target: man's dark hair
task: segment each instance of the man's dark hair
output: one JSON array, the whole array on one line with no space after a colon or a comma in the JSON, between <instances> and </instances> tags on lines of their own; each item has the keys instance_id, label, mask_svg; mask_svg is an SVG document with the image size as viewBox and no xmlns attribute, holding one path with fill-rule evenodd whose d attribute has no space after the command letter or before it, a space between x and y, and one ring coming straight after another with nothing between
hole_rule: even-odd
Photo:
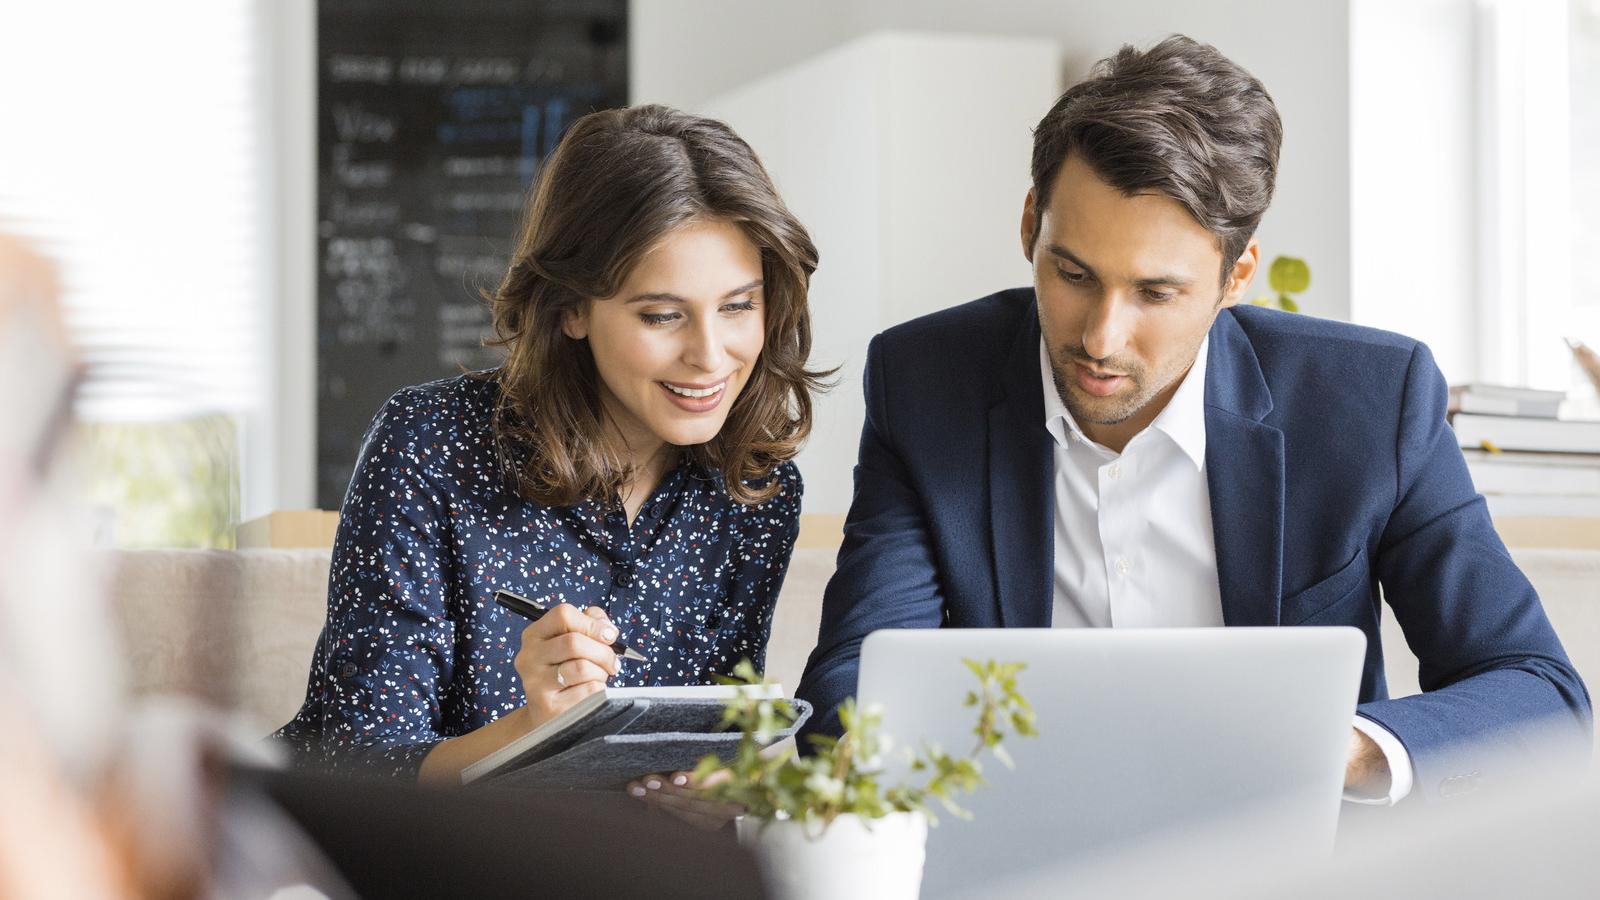
<instances>
[{"instance_id":1,"label":"man's dark hair","mask_svg":"<svg viewBox=\"0 0 1600 900\"><path fill-rule=\"evenodd\" d=\"M1127 44L1115 55L1097 62L1087 78L1067 90L1035 128L1032 167L1035 208L1042 214L1058 171L1070 154L1078 154L1102 180L1128 195L1156 191L1175 200L1220 241L1224 282L1254 233L1272 197L1282 134L1281 122L1273 100L1258 80L1211 46L1182 36L1172 36L1142 52Z\"/></svg>"}]
</instances>

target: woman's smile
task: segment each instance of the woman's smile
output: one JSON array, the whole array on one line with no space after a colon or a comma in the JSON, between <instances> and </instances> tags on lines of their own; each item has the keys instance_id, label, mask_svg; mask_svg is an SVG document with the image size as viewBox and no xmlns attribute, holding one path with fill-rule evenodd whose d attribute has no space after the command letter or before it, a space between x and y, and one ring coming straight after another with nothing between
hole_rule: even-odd
<instances>
[{"instance_id":1,"label":"woman's smile","mask_svg":"<svg viewBox=\"0 0 1600 900\"><path fill-rule=\"evenodd\" d=\"M657 382L668 399L677 407L691 413L705 413L716 409L721 403L726 393L726 388L732 376L717 381L694 383L661 381Z\"/></svg>"}]
</instances>

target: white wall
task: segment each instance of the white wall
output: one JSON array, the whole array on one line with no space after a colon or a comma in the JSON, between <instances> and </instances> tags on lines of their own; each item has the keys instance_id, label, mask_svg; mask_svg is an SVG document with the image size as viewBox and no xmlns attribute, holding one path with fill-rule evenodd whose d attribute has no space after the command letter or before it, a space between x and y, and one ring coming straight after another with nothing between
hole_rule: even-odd
<instances>
[{"instance_id":1,"label":"white wall","mask_svg":"<svg viewBox=\"0 0 1600 900\"><path fill-rule=\"evenodd\" d=\"M952 0L895 0L882 6L882 18L917 17L915 26L1051 37L1062 46L1066 83L1082 78L1090 65L1128 43L1143 47L1175 32L1212 44L1261 80L1272 95L1283 118L1285 135L1274 203L1258 231L1265 258L1281 253L1304 257L1315 274L1303 308L1313 314L1335 318L1349 317L1349 207L1347 2L1290 2L1259 0L1122 0L1118 2L1019 0L973 4Z\"/></svg>"},{"instance_id":2,"label":"white wall","mask_svg":"<svg viewBox=\"0 0 1600 900\"><path fill-rule=\"evenodd\" d=\"M820 263L809 293L813 324L813 367L838 369L835 391L816 403L812 433L798 459L806 485L806 512L843 512L848 506L855 446L862 426L861 364L868 339L883 327L881 288L886 264L882 223L884 204L880 166L882 156L880 54L858 41L830 50L792 67L753 80L740 89L704 101L699 108L729 123L760 153L789 209L806 225L818 248Z\"/></svg>"},{"instance_id":3,"label":"white wall","mask_svg":"<svg viewBox=\"0 0 1600 900\"><path fill-rule=\"evenodd\" d=\"M1061 48L1062 68L1056 91L1083 76L1089 65L1127 43L1146 45L1176 31L1213 44L1262 80L1279 106L1286 130L1276 199L1260 230L1264 253L1302 256L1310 262L1315 277L1304 306L1314 314L1343 319L1350 315L1349 1L1284 3L1267 0L1124 0L1115 4L1085 0L994 0L980 4L956 0L889 0L854 4L831 0L802 4L761 4L730 0L637 0L630 6L630 83L635 102L662 102L693 110L706 99L857 35L886 29L1014 36L1052 40ZM971 298L954 294L925 298L930 311ZM993 165L1028 169L1026 155L1013 160L994 159ZM1031 128L1049 107L1047 102L1019 125Z\"/></svg>"},{"instance_id":4,"label":"white wall","mask_svg":"<svg viewBox=\"0 0 1600 900\"><path fill-rule=\"evenodd\" d=\"M314 0L278 0L260 5L267 77L260 93L270 116L267 191L273 226L268 237L277 264L274 281L265 293L274 298L269 358L273 365L270 418L247 424L247 479L257 487L244 493L242 519L247 520L275 510L306 509L315 507L316 361L316 18Z\"/></svg>"},{"instance_id":5,"label":"white wall","mask_svg":"<svg viewBox=\"0 0 1600 900\"><path fill-rule=\"evenodd\" d=\"M1452 0L1350 0L1351 99L1351 320L1426 340L1444 372L1453 382L1477 377L1477 334L1475 313L1480 298L1477 219L1479 204L1477 30L1474 4Z\"/></svg>"},{"instance_id":6,"label":"white wall","mask_svg":"<svg viewBox=\"0 0 1600 900\"><path fill-rule=\"evenodd\" d=\"M1572 170L1566 0L1351 0L1352 259L1355 321L1404 333L1427 341L1450 382L1487 381L1566 390L1579 379L1561 338L1573 332Z\"/></svg>"},{"instance_id":7,"label":"white wall","mask_svg":"<svg viewBox=\"0 0 1600 900\"><path fill-rule=\"evenodd\" d=\"M814 336L813 365L840 368L837 389L818 404L813 434L798 460L806 480L806 511L843 514L852 495L852 472L863 415L861 367L869 339L881 329L937 308L1029 280L1019 243L1018 221L1029 180L1026 168L992 162L1027 157L1032 139L1025 122L1056 96L1056 50L1052 42L1037 39L879 32L853 40L696 104L699 111L725 120L759 151L786 202L812 233L822 259L810 293Z\"/></svg>"},{"instance_id":8,"label":"white wall","mask_svg":"<svg viewBox=\"0 0 1600 900\"><path fill-rule=\"evenodd\" d=\"M842 366L839 388L819 404L816 431L799 461L807 481L807 512L842 513L847 509L861 416L860 367L869 337L890 325L1030 280L1017 237L1021 203L1028 186L1032 128L1066 86L1125 43L1147 45L1175 31L1212 43L1261 79L1278 103L1286 131L1276 198L1259 231L1265 253L1303 256L1315 274L1304 307L1314 314L1346 319L1350 313L1350 200L1348 27L1345 1L1293 8L1260 0L1130 0L1117 4L1015 0L976 4L946 0L897 0L876 3L754 4L728 0L648 0L631 5L631 95L633 102L660 102L724 118L762 155L785 197L819 243L821 263L812 291L817 364ZM1005 51L1009 39L1030 50Z\"/></svg>"},{"instance_id":9,"label":"white wall","mask_svg":"<svg viewBox=\"0 0 1600 900\"><path fill-rule=\"evenodd\" d=\"M631 0L629 10L629 96L632 103L658 102L695 111L705 100L805 60L867 31L861 22L861 7L868 6L855 0L813 0L803 3L746 2L742 0Z\"/></svg>"}]
</instances>

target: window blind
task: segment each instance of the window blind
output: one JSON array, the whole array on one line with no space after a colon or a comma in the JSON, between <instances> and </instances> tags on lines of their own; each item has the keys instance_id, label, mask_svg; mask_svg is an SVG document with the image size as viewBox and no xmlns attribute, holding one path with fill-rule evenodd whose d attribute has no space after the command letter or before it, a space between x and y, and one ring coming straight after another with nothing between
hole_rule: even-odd
<instances>
[{"instance_id":1,"label":"window blind","mask_svg":"<svg viewBox=\"0 0 1600 900\"><path fill-rule=\"evenodd\" d=\"M209 413L245 415L265 405L268 330L266 229L259 86L261 49L255 26L256 0L122 4L59 0L10 7L0 39L0 228L26 239L61 269L67 321L90 370L78 411L88 421L158 421Z\"/></svg>"}]
</instances>

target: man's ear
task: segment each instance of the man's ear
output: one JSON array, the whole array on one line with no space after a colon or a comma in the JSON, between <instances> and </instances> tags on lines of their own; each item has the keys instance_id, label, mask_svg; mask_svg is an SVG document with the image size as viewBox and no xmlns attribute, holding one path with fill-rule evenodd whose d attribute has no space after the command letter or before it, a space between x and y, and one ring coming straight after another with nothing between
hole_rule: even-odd
<instances>
[{"instance_id":1,"label":"man's ear","mask_svg":"<svg viewBox=\"0 0 1600 900\"><path fill-rule=\"evenodd\" d=\"M562 323L563 334L574 340L582 340L587 337L589 328L589 301L584 301L577 306L569 308L563 312Z\"/></svg>"},{"instance_id":2,"label":"man's ear","mask_svg":"<svg viewBox=\"0 0 1600 900\"><path fill-rule=\"evenodd\" d=\"M1037 234L1038 218L1036 212L1035 192L1030 188L1026 196L1021 219L1021 237L1024 256L1031 265L1033 259L1033 249Z\"/></svg>"},{"instance_id":3,"label":"man's ear","mask_svg":"<svg viewBox=\"0 0 1600 900\"><path fill-rule=\"evenodd\" d=\"M1252 237L1243 252L1235 262L1227 280L1219 307L1229 307L1237 304L1249 288L1259 268L1260 252L1258 240Z\"/></svg>"}]
</instances>

